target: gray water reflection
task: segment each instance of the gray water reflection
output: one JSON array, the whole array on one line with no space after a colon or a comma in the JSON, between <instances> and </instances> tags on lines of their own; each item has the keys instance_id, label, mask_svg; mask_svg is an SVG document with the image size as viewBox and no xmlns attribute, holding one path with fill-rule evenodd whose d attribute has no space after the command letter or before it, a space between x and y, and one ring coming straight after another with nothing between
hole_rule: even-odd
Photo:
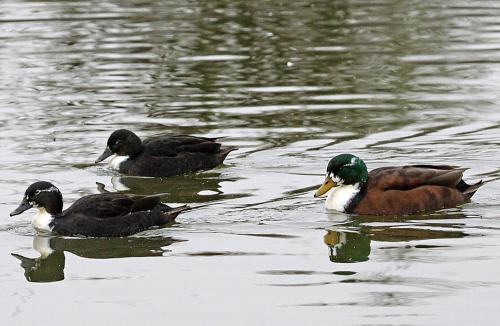
<instances>
[{"instance_id":1,"label":"gray water reflection","mask_svg":"<svg viewBox=\"0 0 500 326\"><path fill-rule=\"evenodd\" d=\"M168 178L154 178L123 176L112 176L111 181L114 190L119 191L145 195L164 194L162 199L180 203L190 203L195 202L199 203L249 196L246 194L223 194L221 182L236 182L239 178L226 176L219 172L215 172L191 173L185 175Z\"/></svg>"},{"instance_id":2,"label":"gray water reflection","mask_svg":"<svg viewBox=\"0 0 500 326\"><path fill-rule=\"evenodd\" d=\"M311 197L316 184L321 183L327 161L336 154L349 151L363 158L370 169L388 165L415 163L453 164L472 168L466 172L467 179L498 179L500 155L499 73L500 6L494 1L458 1L406 2L390 0L370 1L235 1L107 0L101 1L13 0L3 3L0 12L0 130L2 157L0 161L0 255L1 313L10 324L51 323L54 315L39 313L53 309L53 297L57 297L59 323L99 323L117 316L131 324L168 318L182 324L197 325L201 319L210 324L306 324L330 322L334 312L337 324L445 325L454 324L495 324L497 311L500 188L495 181L484 186L467 205L451 213L388 221L363 220L356 225L349 215L325 212L321 202ZM33 232L27 215L14 220L8 217L29 183L41 179L51 181L62 190L67 204L86 194L98 192L94 182L104 183L106 189L148 194L162 192L167 203L186 203L200 208L181 215L175 227L147 232L139 236L189 240L170 245L168 257L130 257L126 259L82 259L62 247L37 264L49 266L44 276L61 279L61 252L64 256L64 282L36 286L21 275L24 270L10 253L31 256ZM143 138L161 133L183 133L225 138L223 143L241 148L219 168L169 179L122 178L102 165L91 164L112 130L130 128ZM348 239L344 261L363 261L357 263L331 262L323 239L328 230ZM38 265L28 258L23 265Z\"/></svg>"}]
</instances>

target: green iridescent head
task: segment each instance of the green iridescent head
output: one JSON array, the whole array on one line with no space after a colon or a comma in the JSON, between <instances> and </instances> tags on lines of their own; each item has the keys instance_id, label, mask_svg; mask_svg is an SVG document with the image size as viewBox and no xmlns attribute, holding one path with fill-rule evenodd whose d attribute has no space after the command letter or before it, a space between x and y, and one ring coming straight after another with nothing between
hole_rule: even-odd
<instances>
[{"instance_id":1,"label":"green iridescent head","mask_svg":"<svg viewBox=\"0 0 500 326\"><path fill-rule=\"evenodd\" d=\"M352 185L357 184L362 185L366 183L368 179L368 171L364 162L358 157L351 154L340 154L331 159L327 167L327 176L322 186L316 192L315 196L319 196L327 192L334 187L344 185Z\"/></svg>"}]
</instances>

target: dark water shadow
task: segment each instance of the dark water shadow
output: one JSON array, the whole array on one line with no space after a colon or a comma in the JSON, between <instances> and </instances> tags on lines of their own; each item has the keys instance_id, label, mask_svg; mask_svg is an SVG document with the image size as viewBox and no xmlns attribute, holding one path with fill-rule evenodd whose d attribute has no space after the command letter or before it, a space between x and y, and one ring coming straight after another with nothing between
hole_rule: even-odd
<instances>
[{"instance_id":1,"label":"dark water shadow","mask_svg":"<svg viewBox=\"0 0 500 326\"><path fill-rule=\"evenodd\" d=\"M221 182L236 182L238 178L224 176L222 172L212 171L211 172L193 173L167 178L151 178L128 176L114 176L111 180L114 190L145 195L164 194L164 199L169 202L184 203L202 202L204 203L219 200L230 199L244 197L250 195L242 193L227 194L222 191ZM98 189L102 192L106 192L103 187L98 185Z\"/></svg>"},{"instance_id":2,"label":"dark water shadow","mask_svg":"<svg viewBox=\"0 0 500 326\"><path fill-rule=\"evenodd\" d=\"M453 222L448 223L444 222L422 222L425 220L434 220L440 217L446 219L463 219L471 217L460 213L453 212L448 214L440 214L436 213L427 215L419 215L403 217L385 217L363 216L352 217L349 222L330 228L324 236L324 243L329 247L329 258L331 262L340 263L348 263L363 262L368 260L372 250L371 245L371 241L388 242L406 242L423 240L453 238L462 238L469 235L463 230L464 224ZM407 247L420 248L432 248L444 246L421 244L407 245ZM395 247L387 246L382 249L396 248ZM366 224L379 222L374 225ZM408 220L415 221L419 221L409 223Z\"/></svg>"},{"instance_id":3,"label":"dark water shadow","mask_svg":"<svg viewBox=\"0 0 500 326\"><path fill-rule=\"evenodd\" d=\"M171 237L160 237L162 236L151 237L101 238L71 238L35 236L33 240L33 249L39 252L40 256L36 258L30 258L14 253L11 254L21 261L21 266L24 270L24 274L27 281L32 282L54 282L64 280L65 256L65 252L69 252L79 257L93 259L105 259L135 257L145 257L162 256L167 250L163 248L174 243L182 241Z\"/></svg>"}]
</instances>

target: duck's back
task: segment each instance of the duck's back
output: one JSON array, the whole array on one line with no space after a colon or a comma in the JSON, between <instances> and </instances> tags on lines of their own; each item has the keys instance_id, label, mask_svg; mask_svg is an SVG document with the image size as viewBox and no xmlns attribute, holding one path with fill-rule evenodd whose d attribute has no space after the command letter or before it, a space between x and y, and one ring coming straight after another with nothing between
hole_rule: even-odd
<instances>
[{"instance_id":1,"label":"duck's back","mask_svg":"<svg viewBox=\"0 0 500 326\"><path fill-rule=\"evenodd\" d=\"M478 188L482 185L481 181L473 185L469 185L462 180L463 173L466 169L452 166L440 165L412 165L413 166L379 168L370 172L368 182L361 194L357 205L352 209L354 213L365 215L407 215L446 208L454 207L468 201Z\"/></svg>"},{"instance_id":2,"label":"duck's back","mask_svg":"<svg viewBox=\"0 0 500 326\"><path fill-rule=\"evenodd\" d=\"M144 152L152 156L175 156L180 153L185 152L189 152L213 154L217 153L221 147L220 143L216 142L217 138L210 138L185 135L174 135L170 136L161 136L149 138L143 142Z\"/></svg>"}]
</instances>

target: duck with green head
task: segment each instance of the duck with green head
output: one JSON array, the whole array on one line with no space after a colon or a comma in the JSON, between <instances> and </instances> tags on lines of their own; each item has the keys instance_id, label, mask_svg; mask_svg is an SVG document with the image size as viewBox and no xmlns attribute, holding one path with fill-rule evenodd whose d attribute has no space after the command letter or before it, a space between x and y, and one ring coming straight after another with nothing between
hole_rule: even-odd
<instances>
[{"instance_id":1,"label":"duck with green head","mask_svg":"<svg viewBox=\"0 0 500 326\"><path fill-rule=\"evenodd\" d=\"M324 182L316 192L315 197L320 196L330 191L325 204L326 208L348 213L364 215L408 215L454 207L469 201L472 196L483 183L482 181L469 185L461 179L466 168L444 165L414 165L378 168L368 172L366 165L360 158L351 154L341 154L331 159L327 167L327 174Z\"/></svg>"}]
</instances>

